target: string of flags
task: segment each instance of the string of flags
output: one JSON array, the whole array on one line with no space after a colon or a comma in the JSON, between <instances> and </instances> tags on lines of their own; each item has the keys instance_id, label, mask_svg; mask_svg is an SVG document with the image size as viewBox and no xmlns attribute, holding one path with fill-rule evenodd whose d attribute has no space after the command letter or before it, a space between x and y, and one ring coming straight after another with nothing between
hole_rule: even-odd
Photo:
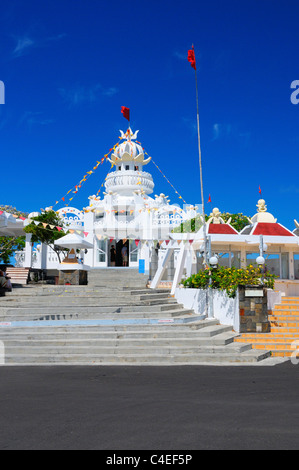
<instances>
[{"instance_id":1,"label":"string of flags","mask_svg":"<svg viewBox=\"0 0 299 470\"><path fill-rule=\"evenodd\" d=\"M111 152L115 150L119 145L118 141L113 147L109 149L108 153L103 156L99 161L96 161L96 163L93 167L92 170L86 172L81 180L66 193L63 197L56 201L53 207L53 208L62 201L64 202L66 206L70 203L81 188L82 186L98 168L101 165L107 160ZM101 190L100 188L97 194L99 194ZM70 195L72 197L66 198ZM68 199L68 203L65 202ZM104 183L100 186L102 187Z\"/></svg>"},{"instance_id":2,"label":"string of flags","mask_svg":"<svg viewBox=\"0 0 299 470\"><path fill-rule=\"evenodd\" d=\"M25 219L26 220L30 223L34 223L37 226L42 229L49 230L57 230L60 232L62 231L66 233L72 233L70 234L77 232L75 233L81 234L83 233L85 237L90 233L83 230L74 229L70 229L59 226L54 225L44 222L37 221L29 218Z\"/></svg>"},{"instance_id":3,"label":"string of flags","mask_svg":"<svg viewBox=\"0 0 299 470\"><path fill-rule=\"evenodd\" d=\"M87 181L97 168L107 160L111 152L115 150L120 144L118 141L113 147L109 149L109 152L102 157L99 161L96 161L96 163L92 170L86 172L81 180L74 186L62 197L58 200L55 201L53 208L58 205L61 201L64 202L65 206L68 206L78 192L81 188L83 184ZM179 198L183 200L186 205L186 202L169 180L164 174L155 162L151 160L156 167L162 175L170 185L178 196ZM126 119L130 122L130 108L122 106L121 108L121 112ZM104 181L98 190L97 195L100 193L104 185ZM139 175L137 182L138 185L142 185L140 176ZM141 145L141 142L135 141ZM119 139L123 139L122 135ZM144 153L148 156L147 152ZM67 196L71 195L71 197Z\"/></svg>"},{"instance_id":4,"label":"string of flags","mask_svg":"<svg viewBox=\"0 0 299 470\"><path fill-rule=\"evenodd\" d=\"M154 161L151 157L151 161L161 174L166 180L171 187L178 196L179 199L183 200L183 201L186 205L187 203L183 198L179 192L177 190L172 184L162 171ZM141 142L140 142L136 140L137 143L141 145L144 151L145 155L147 155L149 158L150 156L145 150ZM137 184L142 184L139 177ZM139 171L138 174L140 175Z\"/></svg>"},{"instance_id":5,"label":"string of flags","mask_svg":"<svg viewBox=\"0 0 299 470\"><path fill-rule=\"evenodd\" d=\"M162 171L158 166L152 159L151 161L166 180L173 189L176 194L177 194L179 199L183 200L183 201L186 205L187 203L180 194L177 190L172 184ZM149 155L146 152L144 153L147 155Z\"/></svg>"},{"instance_id":6,"label":"string of flags","mask_svg":"<svg viewBox=\"0 0 299 470\"><path fill-rule=\"evenodd\" d=\"M25 220L26 220L26 217L17 215L18 214L14 214L9 212L7 213L16 219ZM6 212L1 210L0 211L0 215L4 214Z\"/></svg>"}]
</instances>

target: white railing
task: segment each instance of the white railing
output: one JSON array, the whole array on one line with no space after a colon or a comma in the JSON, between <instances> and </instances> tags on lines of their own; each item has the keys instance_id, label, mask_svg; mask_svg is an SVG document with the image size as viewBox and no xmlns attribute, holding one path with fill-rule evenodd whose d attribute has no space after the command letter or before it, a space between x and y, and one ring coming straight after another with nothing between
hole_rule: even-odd
<instances>
[{"instance_id":1,"label":"white railing","mask_svg":"<svg viewBox=\"0 0 299 470\"><path fill-rule=\"evenodd\" d=\"M24 267L25 257L25 252L21 251L17 251L16 253L15 251L15 267Z\"/></svg>"}]
</instances>

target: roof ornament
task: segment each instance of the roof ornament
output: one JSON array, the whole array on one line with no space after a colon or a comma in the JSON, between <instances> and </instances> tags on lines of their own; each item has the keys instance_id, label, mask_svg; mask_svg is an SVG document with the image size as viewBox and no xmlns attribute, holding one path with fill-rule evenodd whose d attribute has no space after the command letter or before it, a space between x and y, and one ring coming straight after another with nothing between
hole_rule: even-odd
<instances>
[{"instance_id":1,"label":"roof ornament","mask_svg":"<svg viewBox=\"0 0 299 470\"><path fill-rule=\"evenodd\" d=\"M214 208L211 214L210 215L210 219L209 217L208 223L219 224L226 224L224 223L230 224L231 220L231 216L227 222L223 221L225 220L221 217L221 213L218 208Z\"/></svg>"},{"instance_id":2,"label":"roof ornament","mask_svg":"<svg viewBox=\"0 0 299 470\"><path fill-rule=\"evenodd\" d=\"M129 141L137 139L137 135L139 131L138 129L134 134L132 131L130 127L129 127L125 134L121 129L120 132L121 134L120 138L124 140L125 138L128 142Z\"/></svg>"},{"instance_id":3,"label":"roof ornament","mask_svg":"<svg viewBox=\"0 0 299 470\"><path fill-rule=\"evenodd\" d=\"M266 200L260 199L257 204L258 211L256 212L267 212L267 207L265 201Z\"/></svg>"},{"instance_id":4,"label":"roof ornament","mask_svg":"<svg viewBox=\"0 0 299 470\"><path fill-rule=\"evenodd\" d=\"M151 156L145 160L142 146L138 143L131 141L137 139L138 129L134 134L130 128L130 126L126 132L126 133L120 130L121 136L119 138L125 140L121 144L117 146L111 156L108 160L112 165L117 165L124 162L133 162L137 164L146 165L151 161Z\"/></svg>"},{"instance_id":5,"label":"roof ornament","mask_svg":"<svg viewBox=\"0 0 299 470\"><path fill-rule=\"evenodd\" d=\"M267 211L267 207L265 201L266 200L260 199L257 204L257 213L250 219L249 219L251 224L253 225L253 224L258 222L265 223L275 223L278 221L277 220L272 214Z\"/></svg>"}]
</instances>

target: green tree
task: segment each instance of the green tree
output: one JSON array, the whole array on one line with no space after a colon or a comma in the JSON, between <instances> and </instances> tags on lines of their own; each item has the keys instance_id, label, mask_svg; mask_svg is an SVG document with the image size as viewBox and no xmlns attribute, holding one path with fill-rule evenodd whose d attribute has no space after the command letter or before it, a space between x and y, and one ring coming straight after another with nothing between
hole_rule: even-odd
<instances>
[{"instance_id":1,"label":"green tree","mask_svg":"<svg viewBox=\"0 0 299 470\"><path fill-rule=\"evenodd\" d=\"M28 215L28 213L26 212L20 211L14 207L10 205L4 205L0 204L0 211L3 211L12 214L16 215L19 217L27 217Z\"/></svg>"},{"instance_id":2,"label":"green tree","mask_svg":"<svg viewBox=\"0 0 299 470\"><path fill-rule=\"evenodd\" d=\"M249 219L247 216L242 213L237 213L233 214L226 212L225 212L221 214L221 216L226 223L231 217L230 225L236 229L239 232L246 226L250 224Z\"/></svg>"},{"instance_id":3,"label":"green tree","mask_svg":"<svg viewBox=\"0 0 299 470\"><path fill-rule=\"evenodd\" d=\"M239 232L246 226L250 224L248 217L241 213L237 213L233 214L226 212L222 213L221 212L221 216L226 223L231 219L230 224L233 227ZM175 233L190 233L198 231L202 225L201 215L197 215L196 217L192 219L181 224L172 231ZM207 215L205 216L206 222L211 217Z\"/></svg>"},{"instance_id":4,"label":"green tree","mask_svg":"<svg viewBox=\"0 0 299 470\"><path fill-rule=\"evenodd\" d=\"M0 236L0 261L4 264L9 264L12 257L16 251L20 251L24 249L25 245L25 237L21 236ZM8 205L0 204L0 211L7 212L7 213L15 215L19 217L27 217L29 213L17 210L14 206Z\"/></svg>"},{"instance_id":5,"label":"green tree","mask_svg":"<svg viewBox=\"0 0 299 470\"><path fill-rule=\"evenodd\" d=\"M59 247L54 244L54 242L62 237L67 234L63 230L63 221L59 217L55 211L51 210L43 213L36 217L31 218L32 222L23 229L27 233L31 233L32 235L31 241L34 243L40 242L52 248L56 253L60 262L60 255L63 250ZM34 223L38 221L38 224Z\"/></svg>"},{"instance_id":6,"label":"green tree","mask_svg":"<svg viewBox=\"0 0 299 470\"><path fill-rule=\"evenodd\" d=\"M24 249L25 245L25 237L20 236L16 237L11 236L11 237L0 236L0 261L4 263L5 264L9 264L10 262L11 257L13 256L16 251L20 251Z\"/></svg>"}]
</instances>

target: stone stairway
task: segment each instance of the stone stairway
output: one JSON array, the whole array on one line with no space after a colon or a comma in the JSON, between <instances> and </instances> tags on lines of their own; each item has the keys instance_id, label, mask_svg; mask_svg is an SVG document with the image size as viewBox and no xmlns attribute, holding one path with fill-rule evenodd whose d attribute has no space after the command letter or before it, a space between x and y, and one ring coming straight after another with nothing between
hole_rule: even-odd
<instances>
[{"instance_id":1,"label":"stone stairway","mask_svg":"<svg viewBox=\"0 0 299 470\"><path fill-rule=\"evenodd\" d=\"M281 304L275 306L268 318L270 323L270 331L267 333L245 333L234 339L236 343L251 343L253 348L260 351L269 350L273 357L290 357L295 350L299 349L299 297L284 297ZM298 341L298 347L294 342Z\"/></svg>"},{"instance_id":2,"label":"stone stairway","mask_svg":"<svg viewBox=\"0 0 299 470\"><path fill-rule=\"evenodd\" d=\"M25 285L28 283L29 275L29 268L8 267L7 266L6 272L10 279L13 286L21 285Z\"/></svg>"},{"instance_id":3,"label":"stone stairway","mask_svg":"<svg viewBox=\"0 0 299 470\"><path fill-rule=\"evenodd\" d=\"M164 365L220 363L256 363L270 356L268 351L255 351L250 344L238 344L234 342L235 334L230 327L222 325L215 319L204 319L190 310L184 309L165 289L147 290L145 277L134 270L126 269L103 269L89 273L89 282L87 286L27 286L17 289L0 299L0 339L3 343L5 352L5 365L76 365L114 364L119 365Z\"/></svg>"}]
</instances>

